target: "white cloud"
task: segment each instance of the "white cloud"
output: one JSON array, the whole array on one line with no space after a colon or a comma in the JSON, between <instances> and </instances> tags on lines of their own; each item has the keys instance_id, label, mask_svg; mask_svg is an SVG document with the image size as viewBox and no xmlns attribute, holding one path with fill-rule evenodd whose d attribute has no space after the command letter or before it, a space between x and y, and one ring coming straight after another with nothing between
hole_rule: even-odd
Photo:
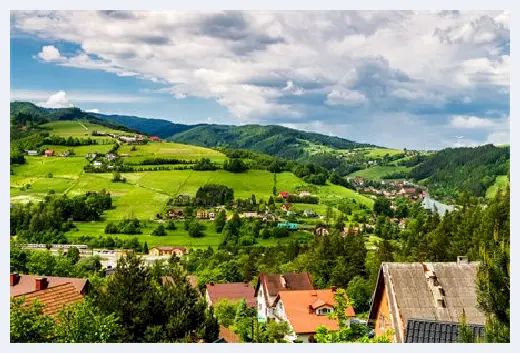
<instances>
[{"instance_id":1,"label":"white cloud","mask_svg":"<svg viewBox=\"0 0 520 353\"><path fill-rule=\"evenodd\" d=\"M49 62L58 61L62 61L63 59L60 54L59 50L55 47L51 45L47 45L49 46L43 46L41 52L37 54L38 57L43 60Z\"/></svg>"},{"instance_id":2,"label":"white cloud","mask_svg":"<svg viewBox=\"0 0 520 353\"><path fill-rule=\"evenodd\" d=\"M86 112L91 113L96 113L96 114L100 113L99 109L95 108L93 109L87 109Z\"/></svg>"},{"instance_id":3,"label":"white cloud","mask_svg":"<svg viewBox=\"0 0 520 353\"><path fill-rule=\"evenodd\" d=\"M450 120L450 126L455 128L464 129L476 129L489 128L494 127L495 123L493 119L487 118L482 118L474 116L452 116Z\"/></svg>"},{"instance_id":4,"label":"white cloud","mask_svg":"<svg viewBox=\"0 0 520 353\"><path fill-rule=\"evenodd\" d=\"M72 107L74 106L70 103L65 91L59 91L48 98L46 102L42 102L37 105L39 105L46 108L65 108Z\"/></svg>"},{"instance_id":5,"label":"white cloud","mask_svg":"<svg viewBox=\"0 0 520 353\"><path fill-rule=\"evenodd\" d=\"M508 103L510 77L509 34L510 14L505 11L465 11L459 12L385 11L198 12L12 11L12 29L48 40L72 43L79 47L77 54L65 55L52 46L45 46L38 57L43 61L65 66L109 72L121 76L134 76L165 84L167 92L174 98L197 97L215 100L242 122L272 121L304 124L326 115L330 124L345 120L341 113L362 109L380 116L391 116L397 111L425 124L419 117L423 110L446 118L451 103L470 105L476 102L481 106L504 108ZM366 117L362 113L349 115L348 122L354 123ZM431 130L424 130L423 135L413 134L419 143L426 135ZM67 92L72 102L78 102L71 92ZM383 128L375 124L373 130ZM471 114L484 116L478 111Z\"/></svg>"},{"instance_id":6,"label":"white cloud","mask_svg":"<svg viewBox=\"0 0 520 353\"><path fill-rule=\"evenodd\" d=\"M140 95L127 95L107 93L84 92L80 91L68 91L65 96L71 101L77 103L115 103L119 104L130 103L141 103L153 101L153 98ZM12 89L10 93L11 100L28 101L38 101L46 100L49 96L53 95L55 91L16 89Z\"/></svg>"},{"instance_id":7,"label":"white cloud","mask_svg":"<svg viewBox=\"0 0 520 353\"><path fill-rule=\"evenodd\" d=\"M328 105L335 106L339 105L344 106L356 106L361 105L368 102L367 98L361 93L356 91L343 89L335 89L330 93L328 94L325 103Z\"/></svg>"}]
</instances>

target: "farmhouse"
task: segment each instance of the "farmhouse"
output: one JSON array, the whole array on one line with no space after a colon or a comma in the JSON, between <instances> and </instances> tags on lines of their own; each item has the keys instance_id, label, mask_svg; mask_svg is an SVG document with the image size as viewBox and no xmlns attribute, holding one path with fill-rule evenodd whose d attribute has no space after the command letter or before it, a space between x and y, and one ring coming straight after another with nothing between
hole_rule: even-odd
<instances>
[{"instance_id":1,"label":"farmhouse","mask_svg":"<svg viewBox=\"0 0 520 353\"><path fill-rule=\"evenodd\" d=\"M287 191L280 191L279 193L279 197L286 198L290 195L289 194Z\"/></svg>"},{"instance_id":2,"label":"farmhouse","mask_svg":"<svg viewBox=\"0 0 520 353\"><path fill-rule=\"evenodd\" d=\"M174 247L161 246L157 247L153 247L148 253L152 256L170 256L175 255L181 257L186 254L186 248L182 247Z\"/></svg>"},{"instance_id":3,"label":"farmhouse","mask_svg":"<svg viewBox=\"0 0 520 353\"><path fill-rule=\"evenodd\" d=\"M160 138L157 136L153 136L149 138L151 141L160 141Z\"/></svg>"},{"instance_id":4,"label":"farmhouse","mask_svg":"<svg viewBox=\"0 0 520 353\"><path fill-rule=\"evenodd\" d=\"M26 150L26 154L29 156L36 156L38 155L38 151L36 150Z\"/></svg>"},{"instance_id":5,"label":"farmhouse","mask_svg":"<svg viewBox=\"0 0 520 353\"><path fill-rule=\"evenodd\" d=\"M97 160L93 162L93 166L97 168L102 167L103 165L103 163L101 161Z\"/></svg>"},{"instance_id":6,"label":"farmhouse","mask_svg":"<svg viewBox=\"0 0 520 353\"><path fill-rule=\"evenodd\" d=\"M213 306L218 300L225 298L229 300L234 301L245 299L248 306L253 308L256 304L254 295L256 290L247 283L241 282L228 283L216 284L212 282L208 284L206 284L206 299L209 306Z\"/></svg>"},{"instance_id":7,"label":"farmhouse","mask_svg":"<svg viewBox=\"0 0 520 353\"><path fill-rule=\"evenodd\" d=\"M311 195L310 192L306 191L302 191L299 193L299 197L307 197Z\"/></svg>"},{"instance_id":8,"label":"farmhouse","mask_svg":"<svg viewBox=\"0 0 520 353\"><path fill-rule=\"evenodd\" d=\"M45 153L44 153L46 157L50 157L54 155L54 150L50 149L45 150Z\"/></svg>"},{"instance_id":9,"label":"farmhouse","mask_svg":"<svg viewBox=\"0 0 520 353\"><path fill-rule=\"evenodd\" d=\"M292 329L292 334L286 338L290 341L298 339L307 342L313 342L316 330L320 325L334 331L339 329L337 321L328 317L329 313L333 312L335 303L334 295L335 293L335 288L318 290L314 289L308 290L280 291L274 302L274 316L277 321L286 321ZM353 307L348 307L345 311L346 317L350 319L355 317L355 312Z\"/></svg>"},{"instance_id":10,"label":"farmhouse","mask_svg":"<svg viewBox=\"0 0 520 353\"><path fill-rule=\"evenodd\" d=\"M216 218L217 214L215 212L212 212L208 213L208 216L210 220L214 220Z\"/></svg>"},{"instance_id":11,"label":"farmhouse","mask_svg":"<svg viewBox=\"0 0 520 353\"><path fill-rule=\"evenodd\" d=\"M375 335L380 336L390 329L394 331L393 341L398 343L407 342L409 337L413 337L416 333L408 332L409 327L415 329L426 321L440 322L445 327L446 323L458 324L464 311L468 325L485 325L486 319L485 314L477 307L476 280L478 269L478 262L468 262L467 257L458 257L457 262L409 263L397 263L385 262L381 265L369 315L369 322L375 329Z\"/></svg>"},{"instance_id":12,"label":"farmhouse","mask_svg":"<svg viewBox=\"0 0 520 353\"><path fill-rule=\"evenodd\" d=\"M281 223L277 224L277 228L286 228L290 230L297 230L298 228L298 224L294 223L283 222L285 223Z\"/></svg>"},{"instance_id":13,"label":"farmhouse","mask_svg":"<svg viewBox=\"0 0 520 353\"><path fill-rule=\"evenodd\" d=\"M63 153L59 156L63 157L67 157L71 154L70 153L67 149L66 151L62 152Z\"/></svg>"},{"instance_id":14,"label":"farmhouse","mask_svg":"<svg viewBox=\"0 0 520 353\"><path fill-rule=\"evenodd\" d=\"M208 212L203 208L201 208L197 210L196 217L198 219L205 219L209 218Z\"/></svg>"},{"instance_id":15,"label":"farmhouse","mask_svg":"<svg viewBox=\"0 0 520 353\"><path fill-rule=\"evenodd\" d=\"M86 156L87 159L93 159L97 157L97 154L95 153L87 153Z\"/></svg>"},{"instance_id":16,"label":"farmhouse","mask_svg":"<svg viewBox=\"0 0 520 353\"><path fill-rule=\"evenodd\" d=\"M314 210L312 209L305 209L304 212L304 216L308 217L312 217L316 216L316 214Z\"/></svg>"},{"instance_id":17,"label":"farmhouse","mask_svg":"<svg viewBox=\"0 0 520 353\"><path fill-rule=\"evenodd\" d=\"M281 208L282 210L287 211L288 211L291 206L291 204L287 202L285 203L281 206Z\"/></svg>"},{"instance_id":18,"label":"farmhouse","mask_svg":"<svg viewBox=\"0 0 520 353\"><path fill-rule=\"evenodd\" d=\"M314 231L314 235L322 236L326 236L329 235L329 231L327 227L323 226L318 226Z\"/></svg>"},{"instance_id":19,"label":"farmhouse","mask_svg":"<svg viewBox=\"0 0 520 353\"><path fill-rule=\"evenodd\" d=\"M245 212L240 215L241 218L256 218L258 215L258 213L256 212Z\"/></svg>"},{"instance_id":20,"label":"farmhouse","mask_svg":"<svg viewBox=\"0 0 520 353\"><path fill-rule=\"evenodd\" d=\"M257 305L258 317L260 321L264 321L267 319L274 319L274 302L280 291L297 290L309 290L314 289L311 278L309 273L305 272L300 273L296 272L288 272L281 274L273 274L261 273L258 278L257 284L255 288L255 294Z\"/></svg>"},{"instance_id":21,"label":"farmhouse","mask_svg":"<svg viewBox=\"0 0 520 353\"><path fill-rule=\"evenodd\" d=\"M115 154L111 153L110 153L106 155L106 159L109 161L112 161L116 159L118 157Z\"/></svg>"}]
</instances>

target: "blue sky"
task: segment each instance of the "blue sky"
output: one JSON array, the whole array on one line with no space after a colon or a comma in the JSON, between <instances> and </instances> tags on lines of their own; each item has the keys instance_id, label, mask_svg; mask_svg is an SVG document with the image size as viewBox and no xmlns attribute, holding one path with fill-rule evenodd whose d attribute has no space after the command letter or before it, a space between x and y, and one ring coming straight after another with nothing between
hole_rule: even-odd
<instances>
[{"instance_id":1,"label":"blue sky","mask_svg":"<svg viewBox=\"0 0 520 353\"><path fill-rule=\"evenodd\" d=\"M58 11L30 12L12 11L11 16L11 100L27 100L46 107L74 106L109 114L123 114L166 119L179 123L260 124L277 124L391 147L434 148L490 143L499 144L509 143L509 16L506 12L367 12L208 12L200 13L164 12L160 13L111 11Z\"/></svg>"}]
</instances>

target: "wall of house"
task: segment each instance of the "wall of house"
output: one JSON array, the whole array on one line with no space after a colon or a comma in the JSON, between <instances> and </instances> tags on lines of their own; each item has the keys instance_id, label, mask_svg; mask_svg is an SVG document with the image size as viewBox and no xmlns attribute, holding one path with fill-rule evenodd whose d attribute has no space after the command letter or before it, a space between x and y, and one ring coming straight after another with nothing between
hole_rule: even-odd
<instances>
[{"instance_id":1,"label":"wall of house","mask_svg":"<svg viewBox=\"0 0 520 353\"><path fill-rule=\"evenodd\" d=\"M377 313L375 325L375 336L384 336L388 329L393 329L389 310L387 293L386 292L386 288L384 288L380 300Z\"/></svg>"},{"instance_id":2,"label":"wall of house","mask_svg":"<svg viewBox=\"0 0 520 353\"><path fill-rule=\"evenodd\" d=\"M155 256L159 256L159 250L157 249L151 249L149 252L150 255Z\"/></svg>"},{"instance_id":3,"label":"wall of house","mask_svg":"<svg viewBox=\"0 0 520 353\"><path fill-rule=\"evenodd\" d=\"M262 286L260 286L260 288L258 292L257 301L257 308L258 316L266 319L269 317L266 299L265 293L264 292Z\"/></svg>"}]
</instances>

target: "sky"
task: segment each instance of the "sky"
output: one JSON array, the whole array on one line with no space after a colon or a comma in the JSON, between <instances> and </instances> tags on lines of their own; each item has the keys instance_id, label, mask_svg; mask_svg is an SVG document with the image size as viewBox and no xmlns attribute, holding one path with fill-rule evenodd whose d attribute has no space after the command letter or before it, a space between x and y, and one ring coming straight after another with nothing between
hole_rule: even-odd
<instances>
[{"instance_id":1,"label":"sky","mask_svg":"<svg viewBox=\"0 0 520 353\"><path fill-rule=\"evenodd\" d=\"M247 124L275 124L395 148L431 149L488 144L509 144L510 128L510 15L504 11L445 11L433 12L411 11L280 11L164 12L100 11L11 11L10 59L11 63L11 100L30 101L41 106L54 108L75 106L88 111L166 119L176 123Z\"/></svg>"}]
</instances>

